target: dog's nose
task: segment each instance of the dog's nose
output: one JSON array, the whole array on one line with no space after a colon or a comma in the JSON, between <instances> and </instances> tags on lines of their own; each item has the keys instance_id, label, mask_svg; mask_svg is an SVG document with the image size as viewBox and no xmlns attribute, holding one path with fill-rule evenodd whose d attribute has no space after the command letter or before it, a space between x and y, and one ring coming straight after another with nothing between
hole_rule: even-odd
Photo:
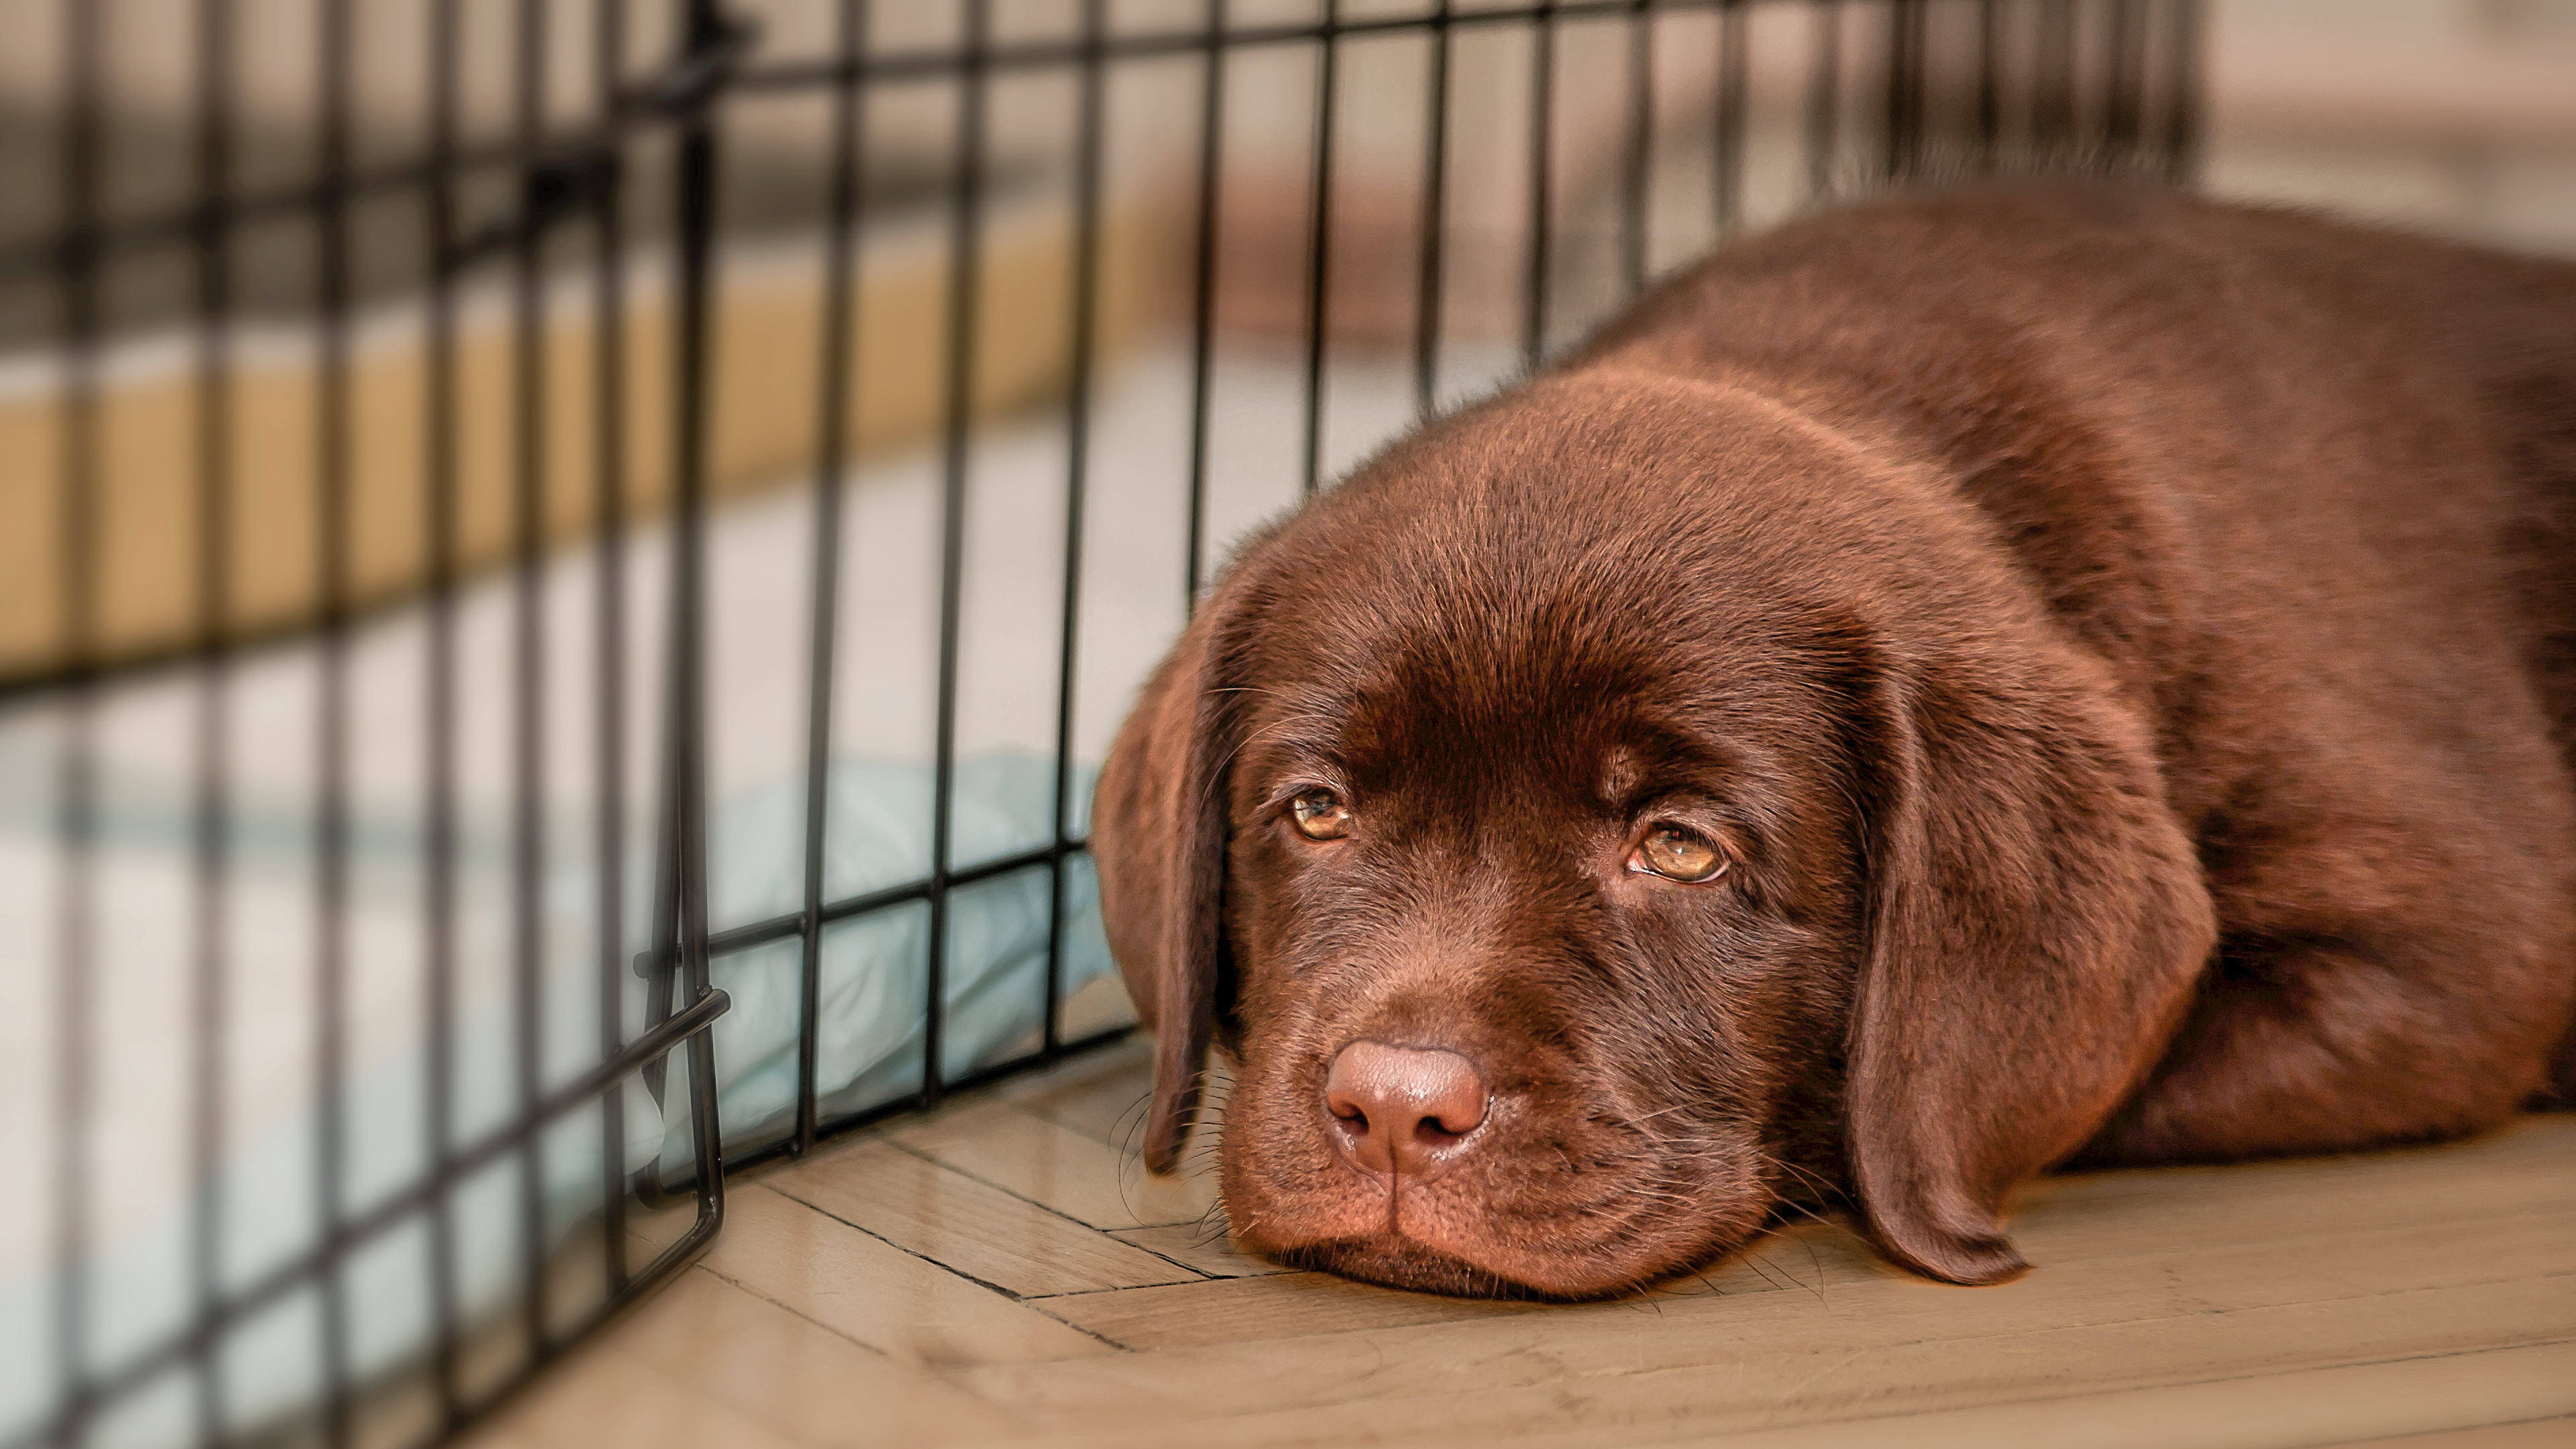
<instances>
[{"instance_id":1,"label":"dog's nose","mask_svg":"<svg viewBox=\"0 0 2576 1449\"><path fill-rule=\"evenodd\" d=\"M1345 1155L1369 1173L1426 1178L1447 1164L1447 1150L1484 1121L1488 1091L1471 1061L1451 1051L1395 1047L1364 1040L1347 1045L1333 1060L1326 1083L1326 1101L1335 1138Z\"/></svg>"}]
</instances>

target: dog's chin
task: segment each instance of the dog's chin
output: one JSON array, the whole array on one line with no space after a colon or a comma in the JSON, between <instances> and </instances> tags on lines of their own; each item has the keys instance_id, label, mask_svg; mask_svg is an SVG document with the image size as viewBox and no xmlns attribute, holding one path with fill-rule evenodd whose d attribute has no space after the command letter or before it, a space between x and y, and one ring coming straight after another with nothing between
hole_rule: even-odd
<instances>
[{"instance_id":1,"label":"dog's chin","mask_svg":"<svg viewBox=\"0 0 2576 1449\"><path fill-rule=\"evenodd\" d=\"M1709 1242L1554 1244L1541 1248L1442 1234L1447 1241L1430 1241L1388 1228L1288 1242L1244 1238L1243 1246L1285 1266L1317 1270L1397 1288L1464 1297L1557 1301L1594 1300L1631 1291L1678 1272L1720 1250L1723 1245Z\"/></svg>"},{"instance_id":2,"label":"dog's chin","mask_svg":"<svg viewBox=\"0 0 2576 1449\"><path fill-rule=\"evenodd\" d=\"M1460 1257L1396 1235L1327 1240L1269 1252L1265 1255L1286 1266L1314 1270L1397 1288L1462 1297L1542 1300L1599 1296L1595 1293L1550 1291L1505 1276Z\"/></svg>"}]
</instances>

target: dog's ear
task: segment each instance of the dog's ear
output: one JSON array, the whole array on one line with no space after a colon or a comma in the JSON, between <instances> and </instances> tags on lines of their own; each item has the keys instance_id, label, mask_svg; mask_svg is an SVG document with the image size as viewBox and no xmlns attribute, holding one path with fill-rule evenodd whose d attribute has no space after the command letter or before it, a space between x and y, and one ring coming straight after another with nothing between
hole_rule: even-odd
<instances>
[{"instance_id":1,"label":"dog's ear","mask_svg":"<svg viewBox=\"0 0 2576 1449\"><path fill-rule=\"evenodd\" d=\"M2027 1267L1998 1227L2003 1198L2014 1185L2077 1149L2149 1069L2184 1007L2214 940L2213 912L2193 850L2168 806L2147 733L2115 698L2103 671L2068 650L2011 648L1993 638L1879 669L1865 758L1870 938L1854 1001L1846 1086L1847 1151L1862 1210L1885 1250L1924 1273L1965 1284L2003 1281Z\"/></svg>"},{"instance_id":2,"label":"dog's ear","mask_svg":"<svg viewBox=\"0 0 2576 1449\"><path fill-rule=\"evenodd\" d=\"M1219 975L1224 951L1222 892L1229 827L1225 767L1232 750L1237 697L1220 685L1220 659L1239 631L1229 626L1235 589L1222 586L1202 607L1144 689L1102 766L1090 843L1099 868L1102 912L1109 943L1142 1020L1156 1037L1155 1080L1142 1146L1145 1164L1157 1173L1173 1170L1199 1106L1205 1062L1214 1036Z\"/></svg>"}]
</instances>

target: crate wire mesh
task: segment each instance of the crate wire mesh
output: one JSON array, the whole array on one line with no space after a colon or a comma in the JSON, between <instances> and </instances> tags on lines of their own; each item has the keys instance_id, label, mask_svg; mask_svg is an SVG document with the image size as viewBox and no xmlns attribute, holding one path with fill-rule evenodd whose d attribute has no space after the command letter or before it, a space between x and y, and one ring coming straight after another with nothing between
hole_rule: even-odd
<instances>
[{"instance_id":1,"label":"crate wire mesh","mask_svg":"<svg viewBox=\"0 0 2576 1449\"><path fill-rule=\"evenodd\" d=\"M724 1173L1126 1031L1090 905L1085 767L1235 529L1313 490L1409 421L1515 377L1663 270L1752 221L1921 176L2052 168L2188 177L2195 145L2197 6L2188 0L1676 0L1533 4L869 6L862 0L0 0L17 59L1 75L0 592L0 924L22 1023L5 1047L13 1191L0 1230L0 1443L404 1443L443 1440L702 1248L722 1222ZM992 671L1019 673L1022 758L973 751ZM771 789L716 778L744 718L784 723ZM995 619L977 539L1020 513L1018 580ZM788 575L771 618L735 628L722 569ZM930 631L908 677L865 652L907 618ZM137 105L126 49L161 55L166 105ZM728 661L785 637L767 696ZM904 766L856 760L850 732L904 742ZM796 525L736 558L760 508ZM301 72L295 105L261 101L280 68ZM918 504L908 555L884 499ZM750 481L801 479L765 505ZM921 585L891 605L879 574Z\"/></svg>"}]
</instances>

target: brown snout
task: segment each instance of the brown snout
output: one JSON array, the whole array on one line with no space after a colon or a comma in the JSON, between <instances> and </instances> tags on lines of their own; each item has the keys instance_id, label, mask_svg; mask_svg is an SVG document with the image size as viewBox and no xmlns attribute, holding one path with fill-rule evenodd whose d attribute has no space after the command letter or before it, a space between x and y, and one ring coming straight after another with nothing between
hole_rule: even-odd
<instances>
[{"instance_id":1,"label":"brown snout","mask_svg":"<svg viewBox=\"0 0 2576 1449\"><path fill-rule=\"evenodd\" d=\"M1472 1063L1462 1055L1444 1050L1394 1047L1366 1040L1350 1043L1336 1056L1328 1072L1326 1098L1333 1134L1343 1154L1362 1170L1378 1176L1426 1178L1443 1168L1461 1141L1485 1119L1488 1090Z\"/></svg>"}]
</instances>

